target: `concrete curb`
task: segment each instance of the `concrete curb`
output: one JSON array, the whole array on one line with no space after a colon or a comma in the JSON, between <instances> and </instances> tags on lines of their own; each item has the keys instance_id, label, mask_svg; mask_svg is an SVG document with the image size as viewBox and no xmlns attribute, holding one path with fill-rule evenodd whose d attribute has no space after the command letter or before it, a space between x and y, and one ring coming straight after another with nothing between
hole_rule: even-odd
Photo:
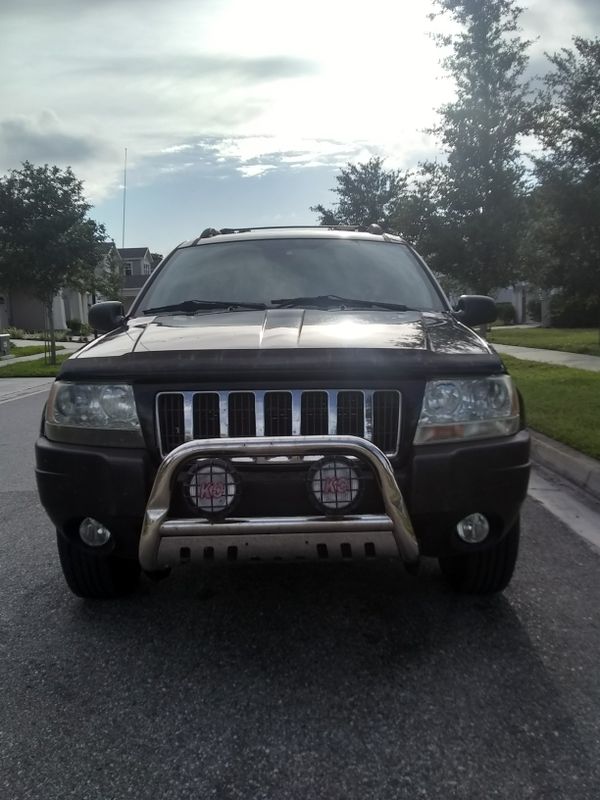
<instances>
[{"instance_id":1,"label":"concrete curb","mask_svg":"<svg viewBox=\"0 0 600 800\"><path fill-rule=\"evenodd\" d=\"M531 440L531 456L533 461L547 468L565 478L596 499L600 501L600 462L581 453L540 433L530 430Z\"/></svg>"}]
</instances>

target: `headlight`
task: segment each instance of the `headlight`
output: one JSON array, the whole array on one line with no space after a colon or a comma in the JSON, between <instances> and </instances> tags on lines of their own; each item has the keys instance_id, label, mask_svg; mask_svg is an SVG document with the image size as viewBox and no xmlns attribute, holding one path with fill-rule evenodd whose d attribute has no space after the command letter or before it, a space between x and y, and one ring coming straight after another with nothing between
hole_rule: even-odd
<instances>
[{"instance_id":1,"label":"headlight","mask_svg":"<svg viewBox=\"0 0 600 800\"><path fill-rule=\"evenodd\" d=\"M135 403L131 386L123 385L109 385L102 389L99 399L100 404L108 419L112 421L128 427L132 425L139 427L139 423Z\"/></svg>"},{"instance_id":2,"label":"headlight","mask_svg":"<svg viewBox=\"0 0 600 800\"><path fill-rule=\"evenodd\" d=\"M429 381L426 385L421 413L414 440L414 444L421 444L510 435L519 431L520 422L518 396L510 377L505 375L485 378Z\"/></svg>"},{"instance_id":3,"label":"headlight","mask_svg":"<svg viewBox=\"0 0 600 800\"><path fill-rule=\"evenodd\" d=\"M127 384L91 384L64 382L57 381L53 386L48 401L46 412L46 435L52 440L115 446L134 446L141 442L141 431L132 386Z\"/></svg>"}]
</instances>

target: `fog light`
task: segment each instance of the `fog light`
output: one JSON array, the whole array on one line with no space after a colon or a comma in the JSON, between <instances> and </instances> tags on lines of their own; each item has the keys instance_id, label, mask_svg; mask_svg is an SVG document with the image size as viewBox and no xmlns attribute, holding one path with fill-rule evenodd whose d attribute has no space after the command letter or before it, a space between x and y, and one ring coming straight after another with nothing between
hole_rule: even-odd
<instances>
[{"instance_id":1,"label":"fog light","mask_svg":"<svg viewBox=\"0 0 600 800\"><path fill-rule=\"evenodd\" d=\"M323 459L311 467L308 474L308 482L309 494L321 511L329 512L346 511L357 504L361 490L361 480L356 468L349 459L337 457Z\"/></svg>"},{"instance_id":2,"label":"fog light","mask_svg":"<svg viewBox=\"0 0 600 800\"><path fill-rule=\"evenodd\" d=\"M184 490L187 500L194 509L200 511L207 516L222 515L231 510L239 495L239 478L232 465L221 459L205 459L192 464L184 478Z\"/></svg>"},{"instance_id":3,"label":"fog light","mask_svg":"<svg viewBox=\"0 0 600 800\"><path fill-rule=\"evenodd\" d=\"M91 547L100 547L106 544L111 539L111 532L100 522L92 518L85 518L81 523L79 527L79 534L82 541L87 545Z\"/></svg>"},{"instance_id":4,"label":"fog light","mask_svg":"<svg viewBox=\"0 0 600 800\"><path fill-rule=\"evenodd\" d=\"M479 543L486 539L489 533L490 527L488 520L483 514L477 512L469 515L460 521L457 525L457 530L458 534L463 541L474 544Z\"/></svg>"}]
</instances>

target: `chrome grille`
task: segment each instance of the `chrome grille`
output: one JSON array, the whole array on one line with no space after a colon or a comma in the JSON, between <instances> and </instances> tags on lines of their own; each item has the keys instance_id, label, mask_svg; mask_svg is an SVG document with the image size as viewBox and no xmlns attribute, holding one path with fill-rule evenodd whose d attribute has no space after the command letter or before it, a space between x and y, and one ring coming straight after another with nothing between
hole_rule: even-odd
<instances>
[{"instance_id":1,"label":"chrome grille","mask_svg":"<svg viewBox=\"0 0 600 800\"><path fill-rule=\"evenodd\" d=\"M287 436L292 435L292 396L290 392L266 392L264 400L264 436Z\"/></svg>"},{"instance_id":2,"label":"chrome grille","mask_svg":"<svg viewBox=\"0 0 600 800\"><path fill-rule=\"evenodd\" d=\"M256 421L255 398L254 394L250 392L237 392L229 394L228 401L228 437L252 437L256 436Z\"/></svg>"},{"instance_id":3,"label":"chrome grille","mask_svg":"<svg viewBox=\"0 0 600 800\"><path fill-rule=\"evenodd\" d=\"M380 391L375 391L373 397L373 420L372 441L384 452L391 452L396 449L399 436L398 424L400 412L400 400L398 392Z\"/></svg>"},{"instance_id":4,"label":"chrome grille","mask_svg":"<svg viewBox=\"0 0 600 800\"><path fill-rule=\"evenodd\" d=\"M353 435L364 436L364 396L362 392L356 391L342 391L338 393L337 402L337 435Z\"/></svg>"},{"instance_id":5,"label":"chrome grille","mask_svg":"<svg viewBox=\"0 0 600 800\"><path fill-rule=\"evenodd\" d=\"M220 438L220 420L219 397L218 393L198 393L193 398L194 438Z\"/></svg>"},{"instance_id":6,"label":"chrome grille","mask_svg":"<svg viewBox=\"0 0 600 800\"><path fill-rule=\"evenodd\" d=\"M301 397L301 435L327 435L329 430L328 411L328 397L327 392L321 391L304 391Z\"/></svg>"},{"instance_id":7,"label":"chrome grille","mask_svg":"<svg viewBox=\"0 0 600 800\"><path fill-rule=\"evenodd\" d=\"M185 442L184 397L182 394L165 394L160 397L157 416L160 435L159 439L162 453L166 453Z\"/></svg>"},{"instance_id":8,"label":"chrome grille","mask_svg":"<svg viewBox=\"0 0 600 800\"><path fill-rule=\"evenodd\" d=\"M156 419L159 448L163 456L182 443L198 438L219 438L253 436L326 435L356 435L372 441L388 455L395 455L398 449L400 430L400 393L395 390L284 390L280 391L214 392L162 392L156 396Z\"/></svg>"}]
</instances>

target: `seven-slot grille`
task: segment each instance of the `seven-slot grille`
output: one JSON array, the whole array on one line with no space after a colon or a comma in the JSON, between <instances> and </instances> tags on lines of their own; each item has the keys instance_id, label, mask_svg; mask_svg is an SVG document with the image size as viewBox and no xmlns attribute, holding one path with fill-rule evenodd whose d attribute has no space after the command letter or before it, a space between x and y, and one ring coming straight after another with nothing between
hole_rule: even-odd
<instances>
[{"instance_id":1,"label":"seven-slot grille","mask_svg":"<svg viewBox=\"0 0 600 800\"><path fill-rule=\"evenodd\" d=\"M400 393L395 390L276 390L278 391L165 392L157 394L156 411L159 449L163 455L183 443L194 439L235 437L311 435L356 435L371 441L388 455L395 455L398 449L400 428Z\"/></svg>"}]
</instances>

